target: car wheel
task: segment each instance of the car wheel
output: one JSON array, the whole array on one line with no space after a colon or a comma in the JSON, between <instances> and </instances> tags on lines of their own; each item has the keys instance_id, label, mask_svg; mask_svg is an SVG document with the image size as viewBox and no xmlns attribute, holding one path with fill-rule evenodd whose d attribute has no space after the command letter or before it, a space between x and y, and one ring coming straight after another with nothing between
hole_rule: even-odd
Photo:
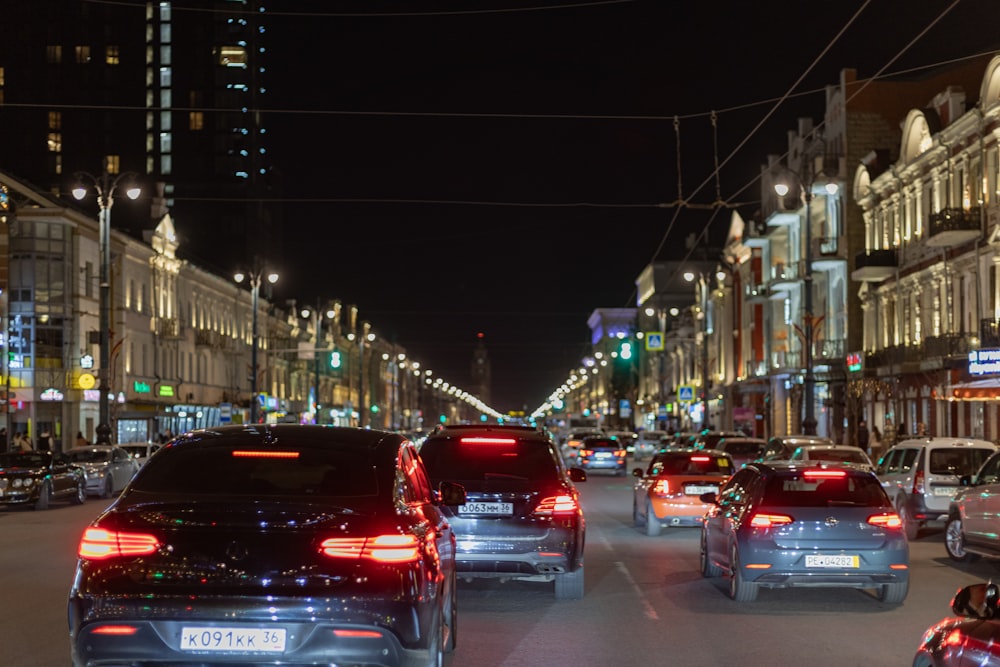
<instances>
[{"instance_id":1,"label":"car wheel","mask_svg":"<svg viewBox=\"0 0 1000 667\"><path fill-rule=\"evenodd\" d=\"M701 569L703 577L709 578L722 576L723 572L722 569L715 565L711 560L708 553L707 542L706 536L703 529L701 537L700 546Z\"/></svg>"},{"instance_id":2,"label":"car wheel","mask_svg":"<svg viewBox=\"0 0 1000 667\"><path fill-rule=\"evenodd\" d=\"M444 653L450 653L455 650L457 642L457 580L454 572L450 578L450 582L449 591L447 595L444 616L447 621L443 646Z\"/></svg>"},{"instance_id":3,"label":"car wheel","mask_svg":"<svg viewBox=\"0 0 1000 667\"><path fill-rule=\"evenodd\" d=\"M661 531L661 524L653 509L651 502L647 500L647 508L645 526L646 524L646 532L647 536L654 537L659 535Z\"/></svg>"},{"instance_id":4,"label":"car wheel","mask_svg":"<svg viewBox=\"0 0 1000 667\"><path fill-rule=\"evenodd\" d=\"M442 611L437 616L434 627L430 634L426 667L443 667L444 661L443 648L446 630Z\"/></svg>"},{"instance_id":5,"label":"car wheel","mask_svg":"<svg viewBox=\"0 0 1000 667\"><path fill-rule=\"evenodd\" d=\"M920 526L919 522L912 518L905 506L905 502L902 502L897 509L897 513L900 517L903 523L905 534L909 542L915 540L919 534Z\"/></svg>"},{"instance_id":6,"label":"car wheel","mask_svg":"<svg viewBox=\"0 0 1000 667\"><path fill-rule=\"evenodd\" d=\"M969 562L974 560L974 554L967 551L964 546L964 537L961 517L957 514L949 517L946 523L945 528L944 544L949 557L953 560L959 562Z\"/></svg>"},{"instance_id":7,"label":"car wheel","mask_svg":"<svg viewBox=\"0 0 1000 667\"><path fill-rule=\"evenodd\" d=\"M77 485L76 493L71 499L73 503L79 505L84 503L87 499L87 495L86 482L81 480Z\"/></svg>"},{"instance_id":8,"label":"car wheel","mask_svg":"<svg viewBox=\"0 0 1000 667\"><path fill-rule=\"evenodd\" d=\"M108 499L112 497L113 493L113 482L112 478L109 474L105 479L105 482L101 494L101 498Z\"/></svg>"},{"instance_id":9,"label":"car wheel","mask_svg":"<svg viewBox=\"0 0 1000 667\"><path fill-rule=\"evenodd\" d=\"M48 481L44 481L40 487L38 497L34 504L34 510L45 510L49 508L51 497L51 488Z\"/></svg>"},{"instance_id":10,"label":"car wheel","mask_svg":"<svg viewBox=\"0 0 1000 667\"><path fill-rule=\"evenodd\" d=\"M753 582L746 581L743 576L738 554L735 544L731 549L730 556L730 597L737 602L752 602L756 600L758 593L759 585Z\"/></svg>"},{"instance_id":11,"label":"car wheel","mask_svg":"<svg viewBox=\"0 0 1000 667\"><path fill-rule=\"evenodd\" d=\"M582 599L584 596L584 569L582 565L575 570L555 575L555 598L560 600L577 599Z\"/></svg>"},{"instance_id":12,"label":"car wheel","mask_svg":"<svg viewBox=\"0 0 1000 667\"><path fill-rule=\"evenodd\" d=\"M908 595L908 582L900 582L898 583L885 584L877 588L877 599L887 604L897 605L902 603Z\"/></svg>"}]
</instances>

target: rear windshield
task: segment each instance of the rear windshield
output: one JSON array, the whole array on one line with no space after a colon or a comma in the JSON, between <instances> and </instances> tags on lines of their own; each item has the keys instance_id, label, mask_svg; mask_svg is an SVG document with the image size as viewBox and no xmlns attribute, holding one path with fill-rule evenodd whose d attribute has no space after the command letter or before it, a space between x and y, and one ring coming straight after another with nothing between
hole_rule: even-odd
<instances>
[{"instance_id":1,"label":"rear windshield","mask_svg":"<svg viewBox=\"0 0 1000 667\"><path fill-rule=\"evenodd\" d=\"M251 494L260 497L295 496L321 496L325 497L377 495L377 485L374 463L369 452L360 448L319 447L260 452L226 446L213 446L200 443L197 447L189 446L181 448L165 446L140 469L132 483L134 490L161 494L174 492L207 495Z\"/></svg>"},{"instance_id":2,"label":"rear windshield","mask_svg":"<svg viewBox=\"0 0 1000 667\"><path fill-rule=\"evenodd\" d=\"M83 450L70 451L66 453L67 459L72 462L77 463L107 462L110 458L110 451L106 450L91 450L87 449Z\"/></svg>"},{"instance_id":3,"label":"rear windshield","mask_svg":"<svg viewBox=\"0 0 1000 667\"><path fill-rule=\"evenodd\" d=\"M729 442L721 441L721 448L730 454L742 456L751 455L755 455L763 451L766 445L764 443L744 442L737 441Z\"/></svg>"},{"instance_id":4,"label":"rear windshield","mask_svg":"<svg viewBox=\"0 0 1000 667\"><path fill-rule=\"evenodd\" d=\"M858 463L868 463L866 456L860 449L854 450L808 450L807 455L809 460Z\"/></svg>"},{"instance_id":5,"label":"rear windshield","mask_svg":"<svg viewBox=\"0 0 1000 667\"><path fill-rule=\"evenodd\" d=\"M663 453L656 456L650 464L647 473L651 475L673 475L718 473L730 475L734 472L731 461L727 456L713 456L702 454L698 452L679 452L677 453Z\"/></svg>"},{"instance_id":6,"label":"rear windshield","mask_svg":"<svg viewBox=\"0 0 1000 667\"><path fill-rule=\"evenodd\" d=\"M624 446L624 443L618 440L606 439L585 439L581 446L584 447L613 448L620 448Z\"/></svg>"},{"instance_id":7,"label":"rear windshield","mask_svg":"<svg viewBox=\"0 0 1000 667\"><path fill-rule=\"evenodd\" d=\"M419 454L434 485L443 480L454 481L478 481L498 476L505 476L533 480L549 481L558 479L560 472L557 461L548 445L542 442L500 438L490 442L466 438L437 440L429 439L421 446Z\"/></svg>"},{"instance_id":8,"label":"rear windshield","mask_svg":"<svg viewBox=\"0 0 1000 667\"><path fill-rule=\"evenodd\" d=\"M929 470L931 474L971 475L977 471L994 450L983 448L947 447L945 448L933 448L929 450Z\"/></svg>"},{"instance_id":9,"label":"rear windshield","mask_svg":"<svg viewBox=\"0 0 1000 667\"><path fill-rule=\"evenodd\" d=\"M849 475L825 479L808 478L799 473L791 475L777 475L768 481L765 491L763 504L769 506L800 507L825 507L835 504L881 507L891 505L877 477L865 475Z\"/></svg>"}]
</instances>

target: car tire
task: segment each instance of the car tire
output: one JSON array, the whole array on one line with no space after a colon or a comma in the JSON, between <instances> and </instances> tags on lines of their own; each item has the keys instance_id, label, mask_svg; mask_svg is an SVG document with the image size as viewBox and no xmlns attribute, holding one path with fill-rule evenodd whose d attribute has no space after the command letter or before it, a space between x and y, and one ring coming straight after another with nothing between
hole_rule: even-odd
<instances>
[{"instance_id":1,"label":"car tire","mask_svg":"<svg viewBox=\"0 0 1000 667\"><path fill-rule=\"evenodd\" d=\"M701 569L703 577L708 578L720 577L723 573L723 570L712 562L708 553L707 540L703 530L700 542L700 547Z\"/></svg>"},{"instance_id":2,"label":"car tire","mask_svg":"<svg viewBox=\"0 0 1000 667\"><path fill-rule=\"evenodd\" d=\"M51 499L51 488L49 482L45 480L40 487L38 497L35 502L33 508L36 510L45 510L49 508Z\"/></svg>"},{"instance_id":3,"label":"car tire","mask_svg":"<svg viewBox=\"0 0 1000 667\"><path fill-rule=\"evenodd\" d=\"M646 529L646 535L650 537L655 537L661 534L661 523L654 511L651 502L647 500L647 508L645 525Z\"/></svg>"},{"instance_id":4,"label":"car tire","mask_svg":"<svg viewBox=\"0 0 1000 667\"><path fill-rule=\"evenodd\" d=\"M921 528L920 523L911 516L905 505L905 501L901 501L897 509L897 513L900 517L903 523L904 531L908 541L913 541L917 539Z\"/></svg>"},{"instance_id":5,"label":"car tire","mask_svg":"<svg viewBox=\"0 0 1000 667\"><path fill-rule=\"evenodd\" d=\"M450 576L450 583L446 600L445 610L443 617L447 620L443 645L443 653L451 653L455 650L457 643L457 579L454 573Z\"/></svg>"},{"instance_id":6,"label":"car tire","mask_svg":"<svg viewBox=\"0 0 1000 667\"><path fill-rule=\"evenodd\" d=\"M757 598L759 589L759 585L753 582L749 582L744 579L737 549L734 545L730 552L730 597L737 602L754 602Z\"/></svg>"},{"instance_id":7,"label":"car tire","mask_svg":"<svg viewBox=\"0 0 1000 667\"><path fill-rule=\"evenodd\" d=\"M893 605L899 605L904 601L908 593L908 582L898 582L879 586L877 590L877 599L881 602Z\"/></svg>"},{"instance_id":8,"label":"car tire","mask_svg":"<svg viewBox=\"0 0 1000 667\"><path fill-rule=\"evenodd\" d=\"M76 492L71 499L72 504L81 505L85 502L87 497L86 481L80 481L77 485Z\"/></svg>"},{"instance_id":9,"label":"car tire","mask_svg":"<svg viewBox=\"0 0 1000 667\"><path fill-rule=\"evenodd\" d=\"M427 653L427 658L426 667L443 667L444 663L444 655L443 646L446 632L443 612L438 614L433 630L430 633L430 638Z\"/></svg>"},{"instance_id":10,"label":"car tire","mask_svg":"<svg viewBox=\"0 0 1000 667\"><path fill-rule=\"evenodd\" d=\"M100 497L103 499L110 499L113 494L113 480L110 474L105 478L104 485L101 492Z\"/></svg>"},{"instance_id":11,"label":"car tire","mask_svg":"<svg viewBox=\"0 0 1000 667\"><path fill-rule=\"evenodd\" d=\"M633 498L633 523L635 527L644 527L644 520L640 517L639 513L638 502Z\"/></svg>"},{"instance_id":12,"label":"car tire","mask_svg":"<svg viewBox=\"0 0 1000 667\"><path fill-rule=\"evenodd\" d=\"M967 551L964 546L964 535L963 531L962 520L959 515L953 515L948 518L945 527L944 544L947 552L950 559L957 562L970 562L975 560L975 555Z\"/></svg>"},{"instance_id":13,"label":"car tire","mask_svg":"<svg viewBox=\"0 0 1000 667\"><path fill-rule=\"evenodd\" d=\"M575 570L555 575L555 598L559 600L580 599L584 598L584 569L582 565Z\"/></svg>"}]
</instances>

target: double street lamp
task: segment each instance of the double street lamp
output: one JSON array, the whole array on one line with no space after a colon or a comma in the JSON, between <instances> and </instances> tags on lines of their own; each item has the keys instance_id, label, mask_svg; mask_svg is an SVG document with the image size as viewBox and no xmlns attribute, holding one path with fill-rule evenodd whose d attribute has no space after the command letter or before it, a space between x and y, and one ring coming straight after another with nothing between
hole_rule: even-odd
<instances>
[{"instance_id":1,"label":"double street lamp","mask_svg":"<svg viewBox=\"0 0 1000 667\"><path fill-rule=\"evenodd\" d=\"M95 176L87 172L75 172L76 183L71 191L75 199L81 200L88 194L88 183L96 191L99 208L99 237L100 259L99 294L99 393L99 423L96 429L96 444L111 444L110 403L110 334L111 324L110 275L110 213L119 184L125 184L125 193L128 198L134 200L140 196L141 190L134 182L136 175L132 171L113 175L109 170L109 160L105 158L100 175Z\"/></svg>"},{"instance_id":2,"label":"double street lamp","mask_svg":"<svg viewBox=\"0 0 1000 667\"><path fill-rule=\"evenodd\" d=\"M238 272L234 274L235 282L241 284L245 281L249 281L252 295L252 334L250 378L251 384L250 422L255 425L258 421L258 351L259 347L258 316L259 291L263 277L271 284L276 283L279 277L277 273L271 272L264 275L260 268L250 272Z\"/></svg>"},{"instance_id":3,"label":"double street lamp","mask_svg":"<svg viewBox=\"0 0 1000 667\"><path fill-rule=\"evenodd\" d=\"M709 286L710 276L704 272L687 271L682 275L687 282L694 282L697 277L699 311L702 324L700 333L702 346L701 353L701 377L700 400L703 409L702 422L702 429L709 428L708 384L709 386L709 335L714 330L709 315ZM719 284L725 283L726 273L719 268L714 275Z\"/></svg>"},{"instance_id":4,"label":"double street lamp","mask_svg":"<svg viewBox=\"0 0 1000 667\"><path fill-rule=\"evenodd\" d=\"M313 423L320 423L319 411L321 406L320 395L320 363L321 353L329 352L333 354L336 350L324 348L323 319L335 320L338 311L330 306L324 313L318 304L315 309L311 310L307 307L302 309L300 314L305 319L314 318L314 334L315 338L313 355L314 365L314 403L312 407L313 415Z\"/></svg>"}]
</instances>

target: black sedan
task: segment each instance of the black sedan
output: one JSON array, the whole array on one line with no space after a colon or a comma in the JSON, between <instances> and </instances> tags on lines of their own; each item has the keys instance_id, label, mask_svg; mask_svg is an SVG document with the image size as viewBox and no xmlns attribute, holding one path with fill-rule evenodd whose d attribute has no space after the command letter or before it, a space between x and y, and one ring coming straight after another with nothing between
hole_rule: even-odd
<instances>
[{"instance_id":1,"label":"black sedan","mask_svg":"<svg viewBox=\"0 0 1000 667\"><path fill-rule=\"evenodd\" d=\"M47 509L52 501L68 501L75 504L81 504L87 499L87 480L83 469L69 461L61 452L39 451L32 450L11 452L0 454L0 504L29 506L39 510Z\"/></svg>"},{"instance_id":2,"label":"black sedan","mask_svg":"<svg viewBox=\"0 0 1000 667\"><path fill-rule=\"evenodd\" d=\"M415 446L401 435L371 430L293 425L224 427L190 432L167 444L143 466L123 493L84 530L67 607L73 667L112 664L363 665L441 667L444 653L455 648L455 538L439 504L462 504L465 490L451 483L433 491Z\"/></svg>"},{"instance_id":3,"label":"black sedan","mask_svg":"<svg viewBox=\"0 0 1000 667\"><path fill-rule=\"evenodd\" d=\"M991 582L970 585L959 590L953 598L951 605L954 614L939 621L925 631L913 661L914 667L936 667L993 666L1000 665L1000 587Z\"/></svg>"}]
</instances>

